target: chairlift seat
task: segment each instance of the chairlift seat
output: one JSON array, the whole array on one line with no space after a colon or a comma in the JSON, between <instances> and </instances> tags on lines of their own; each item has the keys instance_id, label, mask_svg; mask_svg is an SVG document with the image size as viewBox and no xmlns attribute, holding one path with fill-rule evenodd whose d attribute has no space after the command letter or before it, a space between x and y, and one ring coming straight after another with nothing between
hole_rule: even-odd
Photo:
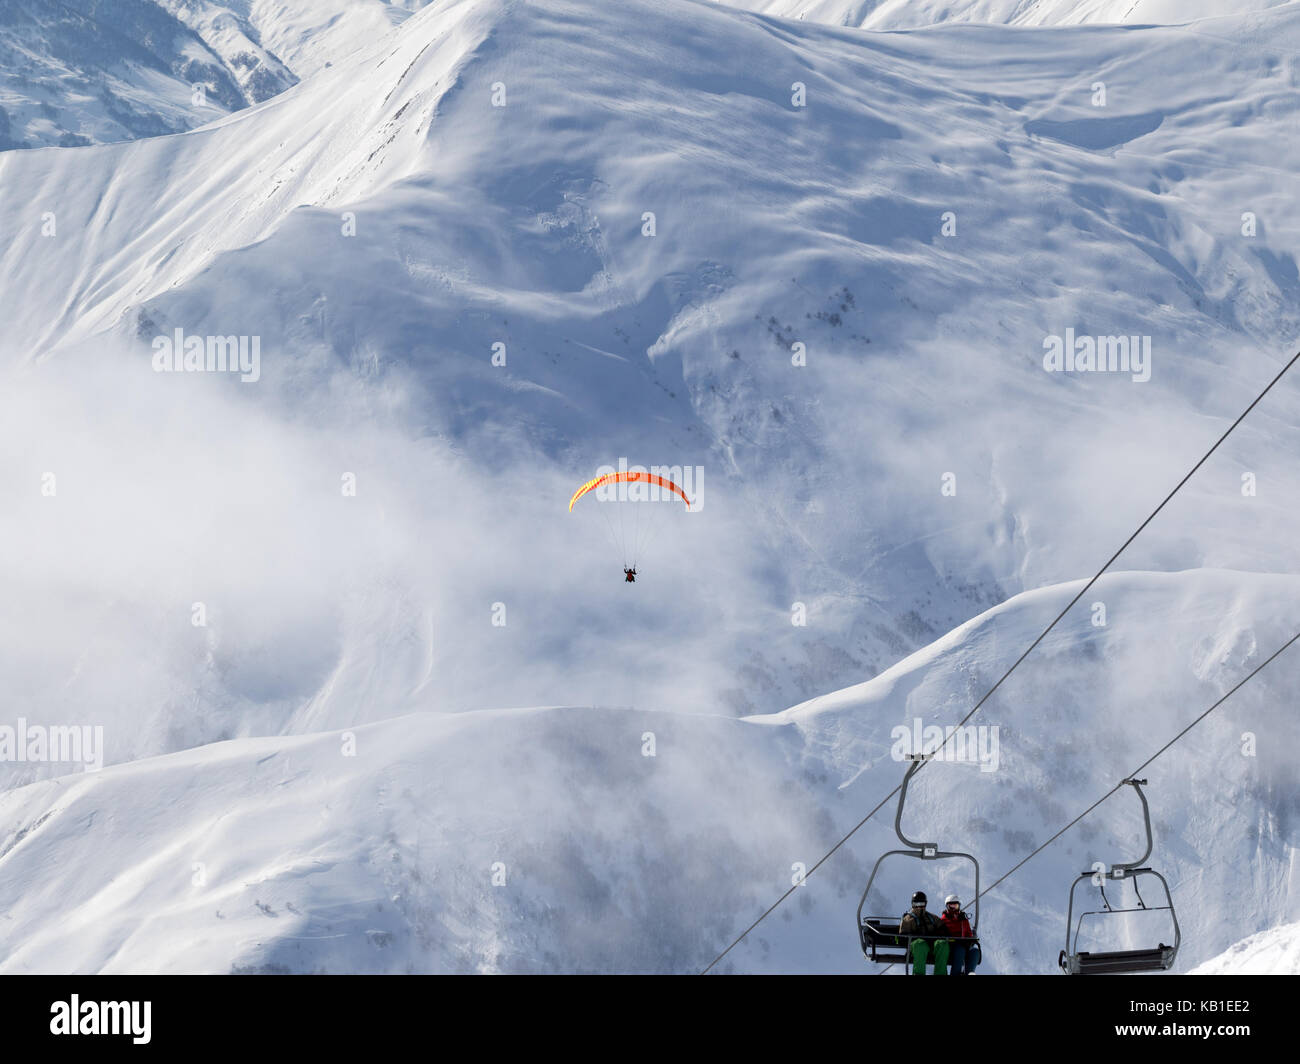
<instances>
[{"instance_id":1,"label":"chairlift seat","mask_svg":"<svg viewBox=\"0 0 1300 1064\"><path fill-rule=\"evenodd\" d=\"M869 953L871 961L881 963L894 963L907 961L907 945L902 935L900 922L873 918L868 918L862 923L861 936L863 951Z\"/></svg>"},{"instance_id":2,"label":"chairlift seat","mask_svg":"<svg viewBox=\"0 0 1300 1064\"><path fill-rule=\"evenodd\" d=\"M1062 955L1061 966L1073 974L1085 975L1094 974L1122 974L1166 970L1172 966L1175 954L1174 948L1161 943L1157 948L1106 952L1084 952L1071 956Z\"/></svg>"},{"instance_id":3,"label":"chairlift seat","mask_svg":"<svg viewBox=\"0 0 1300 1064\"><path fill-rule=\"evenodd\" d=\"M878 918L866 918L861 926L861 938L863 950L873 962L889 964L898 963L911 964L909 953L911 941L917 939L928 941L942 940L961 945L979 945L978 936L967 937L907 935L901 932L901 921Z\"/></svg>"}]
</instances>

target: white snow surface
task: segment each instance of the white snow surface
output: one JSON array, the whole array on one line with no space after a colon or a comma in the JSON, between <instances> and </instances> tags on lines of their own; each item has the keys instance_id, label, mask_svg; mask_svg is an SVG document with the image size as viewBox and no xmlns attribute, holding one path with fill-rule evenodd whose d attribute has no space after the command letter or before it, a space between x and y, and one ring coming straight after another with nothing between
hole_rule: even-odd
<instances>
[{"instance_id":1,"label":"white snow surface","mask_svg":"<svg viewBox=\"0 0 1300 1064\"><path fill-rule=\"evenodd\" d=\"M1300 975L1300 924L1293 923L1253 935L1236 944L1222 954L1196 967L1190 974L1197 975Z\"/></svg>"},{"instance_id":2,"label":"white snow surface","mask_svg":"<svg viewBox=\"0 0 1300 1064\"><path fill-rule=\"evenodd\" d=\"M322 45L294 88L190 132L117 144L0 153L0 481L11 486L0 519L0 653L11 723L103 726L108 767L89 776L54 762L0 762L0 971L694 971L703 966L900 780L891 729L961 718L1294 352L1300 323L1296 258L1300 7L1294 3L1178 26L941 25L906 33L861 32L690 1L459 0L427 7L351 50ZM950 847L976 852L987 886L1142 762L1295 631L1300 394L1285 380L971 723L999 726L999 768L936 762L917 777L906 819ZM1155 851L1178 901L1184 972L1251 935L1297 919L1296 662L1285 655L1149 768ZM980 909L988 972L1052 972L1073 876L1141 846L1136 801L1121 793L990 894ZM861 971L853 913L875 854L895 842L886 809L726 959L723 971ZM625 586L594 509L564 512L574 486L620 458L705 468L699 513L670 515L635 587ZM1043 337L1066 330L1152 337L1152 379L1045 372ZM261 379L152 371L153 340L185 334L259 337ZM898 915L916 884L904 867L867 900L872 915ZM1149 928L1132 921L1114 935L1138 946ZM937 871L932 896L970 887Z\"/></svg>"},{"instance_id":3,"label":"white snow surface","mask_svg":"<svg viewBox=\"0 0 1300 1064\"><path fill-rule=\"evenodd\" d=\"M982 23L1032 27L1091 24L1188 25L1218 16L1238 15L1294 4L1295 0L728 0L736 6L794 20L806 20L879 31L919 28L946 22Z\"/></svg>"}]
</instances>

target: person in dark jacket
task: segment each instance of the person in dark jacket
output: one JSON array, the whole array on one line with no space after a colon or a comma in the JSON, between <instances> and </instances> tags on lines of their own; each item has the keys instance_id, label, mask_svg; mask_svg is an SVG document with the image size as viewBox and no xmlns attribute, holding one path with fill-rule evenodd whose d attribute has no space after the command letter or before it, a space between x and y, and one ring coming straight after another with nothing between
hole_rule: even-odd
<instances>
[{"instance_id":1,"label":"person in dark jacket","mask_svg":"<svg viewBox=\"0 0 1300 1064\"><path fill-rule=\"evenodd\" d=\"M966 914L961 910L959 898L954 894L950 894L945 901L945 909L939 919L946 933L950 934L954 939L971 938L973 934ZM977 943L951 942L950 947L951 975L968 975L973 973L980 960L980 951Z\"/></svg>"},{"instance_id":2,"label":"person in dark jacket","mask_svg":"<svg viewBox=\"0 0 1300 1064\"><path fill-rule=\"evenodd\" d=\"M626 568L625 566L624 570L626 582L634 582L636 575L636 568Z\"/></svg>"},{"instance_id":3,"label":"person in dark jacket","mask_svg":"<svg viewBox=\"0 0 1300 1064\"><path fill-rule=\"evenodd\" d=\"M948 974L949 943L946 938L938 937L912 938L909 949L915 975L924 975L927 962L933 962L935 974ZM927 899L924 892L918 890L912 897L911 910L900 919L900 934L912 936L941 936L946 933L940 919L926 911Z\"/></svg>"}]
</instances>

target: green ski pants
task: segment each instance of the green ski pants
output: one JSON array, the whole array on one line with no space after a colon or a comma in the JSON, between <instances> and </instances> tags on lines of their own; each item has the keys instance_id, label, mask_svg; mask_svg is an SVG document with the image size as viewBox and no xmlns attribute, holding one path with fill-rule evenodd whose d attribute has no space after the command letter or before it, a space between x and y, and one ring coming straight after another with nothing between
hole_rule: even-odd
<instances>
[{"instance_id":1,"label":"green ski pants","mask_svg":"<svg viewBox=\"0 0 1300 1064\"><path fill-rule=\"evenodd\" d=\"M933 941L913 940L910 948L913 965L913 974L924 975L927 961L932 961L934 968L934 974L948 974L949 944L947 940L941 939Z\"/></svg>"}]
</instances>

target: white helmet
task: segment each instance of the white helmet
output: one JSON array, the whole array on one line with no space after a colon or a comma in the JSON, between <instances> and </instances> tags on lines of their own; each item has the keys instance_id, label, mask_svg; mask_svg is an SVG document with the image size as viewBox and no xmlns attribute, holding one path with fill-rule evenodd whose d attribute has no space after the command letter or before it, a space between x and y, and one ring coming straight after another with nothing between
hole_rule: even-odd
<instances>
[{"instance_id":1,"label":"white helmet","mask_svg":"<svg viewBox=\"0 0 1300 1064\"><path fill-rule=\"evenodd\" d=\"M956 903L960 904L959 898L954 894L949 894L945 899L945 905L956 902Z\"/></svg>"}]
</instances>

